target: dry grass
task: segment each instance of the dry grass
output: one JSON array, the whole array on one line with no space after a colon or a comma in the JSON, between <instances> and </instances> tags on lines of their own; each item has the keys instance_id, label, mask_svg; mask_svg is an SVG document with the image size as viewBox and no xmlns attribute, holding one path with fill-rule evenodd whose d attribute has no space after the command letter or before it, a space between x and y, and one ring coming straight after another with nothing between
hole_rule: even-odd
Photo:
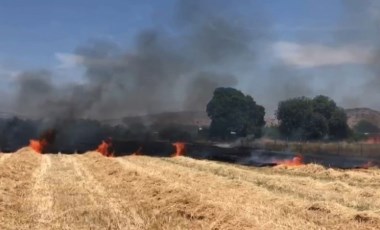
<instances>
[{"instance_id":1,"label":"dry grass","mask_svg":"<svg viewBox=\"0 0 380 230\"><path fill-rule=\"evenodd\" d=\"M310 165L293 168L256 168L196 160L184 157L168 158L155 158L143 156L131 156L116 158L106 158L93 152L82 155L37 155L25 149L15 154L0 156L0 229L380 229L380 169L358 170L342 170L326 169L318 165Z\"/></svg>"}]
</instances>

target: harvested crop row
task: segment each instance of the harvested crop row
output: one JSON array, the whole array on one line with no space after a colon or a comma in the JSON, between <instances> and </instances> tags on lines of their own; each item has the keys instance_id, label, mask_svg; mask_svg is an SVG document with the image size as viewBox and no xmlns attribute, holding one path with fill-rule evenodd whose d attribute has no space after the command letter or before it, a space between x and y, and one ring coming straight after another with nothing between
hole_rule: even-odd
<instances>
[{"instance_id":1,"label":"harvested crop row","mask_svg":"<svg viewBox=\"0 0 380 230\"><path fill-rule=\"evenodd\" d=\"M212 200L216 200L232 210L239 216L252 215L249 219L253 220L258 217L262 223L264 221L269 228L277 228L304 229L306 225L308 229L319 229L318 224L323 223L326 227L333 228L341 227L342 223L346 224L350 223L348 229L364 228L370 228L377 225L379 221L376 214L371 212L359 212L350 208L343 207L333 202L315 202L296 196L291 196L277 192L272 192L246 182L237 178L233 180L215 175L176 165L168 165L158 159L154 159L147 157L134 158L124 158L133 163L139 164L141 168L149 168L159 174L159 172L169 180L177 180L178 182L193 188L198 192ZM357 222L357 216L366 216L369 222ZM284 181L283 185L289 182ZM311 186L307 188L313 189Z\"/></svg>"},{"instance_id":2,"label":"harvested crop row","mask_svg":"<svg viewBox=\"0 0 380 230\"><path fill-rule=\"evenodd\" d=\"M8 157L4 158L0 167L0 229L29 229L29 227L35 223L36 219L31 211L34 207L32 201L32 193L41 162L41 156L31 152L27 149L23 149L13 154Z\"/></svg>"},{"instance_id":3,"label":"harvested crop row","mask_svg":"<svg viewBox=\"0 0 380 230\"><path fill-rule=\"evenodd\" d=\"M251 172L269 175L290 176L303 177L311 179L330 182L333 181L340 181L352 186L380 188L380 170L375 168L367 169L358 169L344 170L340 169L324 168L323 166L315 164L311 164L303 165L296 167L276 166L278 167L265 167L259 168L247 166L238 165L234 165L226 163L219 163L211 161L201 160L196 160L198 165L203 166L203 168L213 167L220 168L221 171L225 171L230 169L239 170L246 173L250 173ZM181 163L185 165L190 163L192 158L177 158L175 162ZM213 170L212 168L207 170ZM169 161L172 159L168 159Z\"/></svg>"},{"instance_id":4,"label":"harvested crop row","mask_svg":"<svg viewBox=\"0 0 380 230\"><path fill-rule=\"evenodd\" d=\"M347 178L331 177L327 179L312 177L312 173L306 170L308 166L302 166L296 169L262 168L252 168L206 161L201 161L183 157L169 158L157 158L142 156L131 156L115 158L108 158L94 152L81 155L39 155L24 148L16 154L0 155L0 229L228 229L376 229L380 226L379 215L380 202L375 199L379 195L374 186L358 180L353 184L349 184ZM377 176L377 171L372 168L373 174L362 172L354 180L366 175ZM346 171L352 176L357 176L355 171Z\"/></svg>"},{"instance_id":5,"label":"harvested crop row","mask_svg":"<svg viewBox=\"0 0 380 230\"><path fill-rule=\"evenodd\" d=\"M37 229L42 229L46 228L53 229L122 229L114 215L114 210L108 204L106 194L102 193L94 182L77 161L79 158L78 156L56 155L51 156L51 166L45 174L41 183L45 184L39 188L40 196L35 199L35 205L45 200L49 200L51 204L49 209L40 209L40 213L38 225L33 227ZM48 198L45 196L51 196Z\"/></svg>"},{"instance_id":6,"label":"harvested crop row","mask_svg":"<svg viewBox=\"0 0 380 230\"><path fill-rule=\"evenodd\" d=\"M285 175L267 173L263 170L248 170L240 169L236 167L228 165L223 165L207 161L200 161L189 158L183 157L179 158L164 159L162 160L179 166L177 167L185 167L198 170L227 178L233 180L241 180L252 183L258 186L266 189L271 192L283 195L289 195L304 199L305 200L319 202L334 202L339 205L357 210L357 211L380 210L380 201L376 198L380 196L380 192L375 188L363 186L352 186L346 183L339 181L323 181L310 178ZM314 189L308 189L312 187Z\"/></svg>"},{"instance_id":7,"label":"harvested crop row","mask_svg":"<svg viewBox=\"0 0 380 230\"><path fill-rule=\"evenodd\" d=\"M91 168L95 179L102 183L111 198L118 199L121 207L125 210L134 210L140 216L141 222L139 227L134 229L211 229L215 228L228 229L233 229L236 222L228 222L235 217L232 213L219 205L218 206L210 205L208 200L203 198L202 194L191 192L191 188L179 186L177 181L168 181L164 178L154 176L154 173L149 168L142 170L126 163L122 163L119 159L111 159L102 157L97 154L89 154L83 157L82 163L86 168Z\"/></svg>"},{"instance_id":8,"label":"harvested crop row","mask_svg":"<svg viewBox=\"0 0 380 230\"><path fill-rule=\"evenodd\" d=\"M12 155L9 154L4 154L0 153L0 165L8 158Z\"/></svg>"}]
</instances>

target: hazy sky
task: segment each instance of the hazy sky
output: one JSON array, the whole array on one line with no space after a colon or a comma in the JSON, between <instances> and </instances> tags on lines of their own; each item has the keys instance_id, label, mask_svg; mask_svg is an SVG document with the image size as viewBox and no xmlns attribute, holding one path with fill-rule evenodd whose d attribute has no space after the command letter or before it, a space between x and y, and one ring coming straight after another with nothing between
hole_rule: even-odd
<instances>
[{"instance_id":1,"label":"hazy sky","mask_svg":"<svg viewBox=\"0 0 380 230\"><path fill-rule=\"evenodd\" d=\"M370 106L380 110L380 105L375 98L380 97L380 91L370 83L375 80L377 72L373 59L378 54L373 52L377 46L376 38L380 12L379 4L375 1L351 0L254 0L228 1L210 1L207 7L215 15L231 15L227 18L238 27L258 35L249 51L255 53L255 58L250 65L242 67L232 66L227 67L223 66L218 67L234 75L237 79L236 87L253 96L259 104L265 105L270 114L275 110L278 100L295 96L325 94L332 97L342 106L349 107ZM21 72L38 69L46 69L52 72L55 83L82 82L85 68L81 63L83 58L75 52L78 47L92 40L103 40L118 44L123 50L133 50L135 37L144 29L154 28L165 32L166 36L175 38L187 32L178 28L178 17L172 17L178 4L178 0L67 0L63 1L53 0L1 0L0 5L0 81L2 88L1 96L6 99L5 93L11 90Z\"/></svg>"}]
</instances>

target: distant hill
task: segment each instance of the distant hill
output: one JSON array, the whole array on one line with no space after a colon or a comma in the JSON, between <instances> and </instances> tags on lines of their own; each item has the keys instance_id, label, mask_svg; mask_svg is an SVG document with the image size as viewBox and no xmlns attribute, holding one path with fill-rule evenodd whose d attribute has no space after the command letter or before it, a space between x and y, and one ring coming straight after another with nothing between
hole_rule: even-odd
<instances>
[{"instance_id":1,"label":"distant hill","mask_svg":"<svg viewBox=\"0 0 380 230\"><path fill-rule=\"evenodd\" d=\"M348 123L350 127L352 127L356 125L360 120L364 120L368 121L377 126L380 127L380 112L369 108L354 108L352 109L346 109L346 113L348 117Z\"/></svg>"}]
</instances>

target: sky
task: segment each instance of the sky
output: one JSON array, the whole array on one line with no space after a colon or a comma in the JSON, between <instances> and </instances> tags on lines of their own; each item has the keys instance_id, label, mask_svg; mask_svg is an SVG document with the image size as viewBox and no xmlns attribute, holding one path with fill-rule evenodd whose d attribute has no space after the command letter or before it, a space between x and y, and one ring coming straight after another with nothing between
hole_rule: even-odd
<instances>
[{"instance_id":1,"label":"sky","mask_svg":"<svg viewBox=\"0 0 380 230\"><path fill-rule=\"evenodd\" d=\"M209 10L216 15L232 15L228 18L245 30L265 34L259 39L259 48L255 47L256 57L251 68L230 70L239 77L236 87L253 96L259 104L267 105L269 113L274 113L278 100L284 97L301 96L302 92L309 96L326 94L345 107L353 107L370 106L376 109L380 109L375 100L364 98L365 93L358 89L367 84L375 74L373 68L367 64L371 62L373 45L372 27L367 28L365 19L360 25L361 14L352 14L349 8L361 1L349 0L251 0L231 1L221 0L210 3ZM82 57L76 53L78 47L93 40L103 40L115 43L127 50L133 50L135 38L143 29L156 28L175 38L178 34L187 32L178 29L176 18L171 16L177 5L177 0L67 0L63 1L53 0L35 0L31 1L11 0L1 0L0 5L0 82L3 93L10 89L20 74L25 71L40 69L46 69L52 72L56 83L81 82L86 69L81 63ZM366 5L358 9L364 15L373 15L376 21L378 5ZM284 73L297 77L289 77L285 84L276 80ZM290 93L279 93L277 97L268 99L268 93L282 92L286 88ZM346 34L366 34L355 40ZM293 87L304 87L305 89L293 93ZM374 89L371 97L378 96ZM297 86L300 81L305 83Z\"/></svg>"},{"instance_id":2,"label":"sky","mask_svg":"<svg viewBox=\"0 0 380 230\"><path fill-rule=\"evenodd\" d=\"M0 43L1 59L7 64L27 68L53 66L56 62L55 53L70 53L80 44L90 39L104 38L126 43L133 38L140 29L155 26L164 26L168 21L167 11L176 3L172 0L151 1L145 0L113 0L109 1L99 0L68 0L64 1L48 0L23 1L19 0L2 0L0 4ZM340 1L330 0L324 4L317 0L295 0L283 1L273 0L265 1L261 0L263 14L273 18L274 28L280 38L289 41L296 40L298 35L302 33L306 36L312 36L316 34L315 30L319 30L320 39L328 39L323 30L333 27L339 17ZM243 7L250 1L243 1L239 9L241 15L249 18L253 9Z\"/></svg>"}]
</instances>

